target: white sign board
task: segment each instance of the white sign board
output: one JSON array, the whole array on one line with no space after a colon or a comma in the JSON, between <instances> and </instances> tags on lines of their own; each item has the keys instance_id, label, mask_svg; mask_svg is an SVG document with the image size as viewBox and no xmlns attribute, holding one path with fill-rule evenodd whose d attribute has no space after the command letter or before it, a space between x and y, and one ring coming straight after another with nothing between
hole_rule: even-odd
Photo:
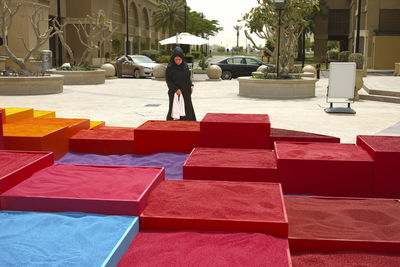
<instances>
[{"instance_id":1,"label":"white sign board","mask_svg":"<svg viewBox=\"0 0 400 267\"><path fill-rule=\"evenodd\" d=\"M356 71L356 62L330 62L329 79L328 98L343 98L350 99L354 98L354 94Z\"/></svg>"}]
</instances>

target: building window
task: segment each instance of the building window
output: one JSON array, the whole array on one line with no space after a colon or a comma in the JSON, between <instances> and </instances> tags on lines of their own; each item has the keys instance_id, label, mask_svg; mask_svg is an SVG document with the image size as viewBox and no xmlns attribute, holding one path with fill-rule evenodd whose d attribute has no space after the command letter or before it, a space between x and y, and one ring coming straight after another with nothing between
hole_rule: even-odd
<instances>
[{"instance_id":1,"label":"building window","mask_svg":"<svg viewBox=\"0 0 400 267\"><path fill-rule=\"evenodd\" d=\"M328 14L328 34L331 36L341 36L346 35L346 37L349 33L349 29L350 11L347 9L329 9Z\"/></svg>"},{"instance_id":2,"label":"building window","mask_svg":"<svg viewBox=\"0 0 400 267\"><path fill-rule=\"evenodd\" d=\"M3 39L4 38L0 37L0 46L4 45L3 44Z\"/></svg>"},{"instance_id":3,"label":"building window","mask_svg":"<svg viewBox=\"0 0 400 267\"><path fill-rule=\"evenodd\" d=\"M382 9L380 10L379 21L379 32L386 33L396 33L400 34L400 9Z\"/></svg>"}]
</instances>

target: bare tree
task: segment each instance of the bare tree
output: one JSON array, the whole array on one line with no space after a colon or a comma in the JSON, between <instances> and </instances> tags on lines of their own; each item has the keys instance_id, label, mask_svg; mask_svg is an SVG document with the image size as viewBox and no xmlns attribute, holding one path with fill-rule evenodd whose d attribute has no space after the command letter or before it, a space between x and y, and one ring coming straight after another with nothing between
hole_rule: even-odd
<instances>
[{"instance_id":1,"label":"bare tree","mask_svg":"<svg viewBox=\"0 0 400 267\"><path fill-rule=\"evenodd\" d=\"M105 22L106 20L104 15L100 12L98 12L97 15L93 15L91 16L87 15L89 22L85 26L80 20L78 26L74 24L73 25L77 31L78 37L81 43L85 48L80 61L78 65L80 66L84 66L88 65L92 52L97 51L106 40L110 40L112 34L116 29L115 27L111 32Z\"/></svg>"},{"instance_id":2,"label":"bare tree","mask_svg":"<svg viewBox=\"0 0 400 267\"><path fill-rule=\"evenodd\" d=\"M33 28L33 32L36 38L36 42L32 48L28 47L25 41L22 37L18 37L22 42L25 49L27 51L25 55L22 59L18 58L11 50L8 45L8 33L13 21L13 18L18 11L21 5L20 3L17 3L16 7L12 9L10 8L12 0L0 0L0 6L1 10L0 17L0 32L2 37L4 41L3 45L5 50L7 54L11 59L14 62L19 66L24 74L29 74L30 72L27 68L27 63L32 54L35 52L53 36L59 33L61 31L56 30L52 27L47 28L46 32L41 32L39 26L40 22L42 22L41 15L41 8L36 6L34 12L30 17L30 23Z\"/></svg>"}]
</instances>

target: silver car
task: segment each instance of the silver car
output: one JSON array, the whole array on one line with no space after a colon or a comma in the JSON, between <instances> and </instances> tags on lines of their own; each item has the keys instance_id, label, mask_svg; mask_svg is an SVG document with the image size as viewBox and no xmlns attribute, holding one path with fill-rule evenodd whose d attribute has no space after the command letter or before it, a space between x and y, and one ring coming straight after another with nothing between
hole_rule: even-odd
<instances>
[{"instance_id":1,"label":"silver car","mask_svg":"<svg viewBox=\"0 0 400 267\"><path fill-rule=\"evenodd\" d=\"M157 64L153 60L146 56L140 55L128 55L129 62L136 67L133 70L133 76L136 78L144 77L148 77L152 76L152 72L154 68Z\"/></svg>"}]
</instances>

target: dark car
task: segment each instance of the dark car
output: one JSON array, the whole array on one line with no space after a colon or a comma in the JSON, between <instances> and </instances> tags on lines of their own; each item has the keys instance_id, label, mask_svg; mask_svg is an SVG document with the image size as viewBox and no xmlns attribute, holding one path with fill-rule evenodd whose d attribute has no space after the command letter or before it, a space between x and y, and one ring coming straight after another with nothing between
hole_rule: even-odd
<instances>
[{"instance_id":1,"label":"dark car","mask_svg":"<svg viewBox=\"0 0 400 267\"><path fill-rule=\"evenodd\" d=\"M221 78L224 80L228 80L242 76L251 76L251 73L256 71L260 65L267 65L273 68L276 67L272 64L267 64L259 60L254 57L242 56L232 56L234 57L229 57L215 63L210 63L213 65L218 65L222 70L222 74Z\"/></svg>"}]
</instances>

